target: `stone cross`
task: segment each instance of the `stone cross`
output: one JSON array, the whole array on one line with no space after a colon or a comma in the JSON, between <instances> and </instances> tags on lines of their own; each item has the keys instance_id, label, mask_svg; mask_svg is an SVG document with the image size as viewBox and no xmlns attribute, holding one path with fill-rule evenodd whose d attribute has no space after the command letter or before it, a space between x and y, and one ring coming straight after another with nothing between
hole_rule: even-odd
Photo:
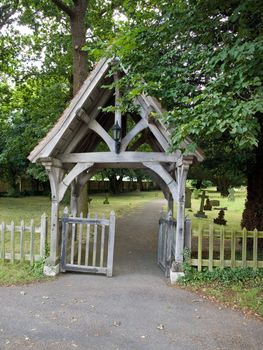
<instances>
[{"instance_id":1,"label":"stone cross","mask_svg":"<svg viewBox=\"0 0 263 350\"><path fill-rule=\"evenodd\" d=\"M205 195L205 190L202 191L201 200L200 207L199 211L194 215L197 217L203 218L207 218L207 215L205 215L204 210L204 203L206 198L207 198L209 197Z\"/></svg>"}]
</instances>

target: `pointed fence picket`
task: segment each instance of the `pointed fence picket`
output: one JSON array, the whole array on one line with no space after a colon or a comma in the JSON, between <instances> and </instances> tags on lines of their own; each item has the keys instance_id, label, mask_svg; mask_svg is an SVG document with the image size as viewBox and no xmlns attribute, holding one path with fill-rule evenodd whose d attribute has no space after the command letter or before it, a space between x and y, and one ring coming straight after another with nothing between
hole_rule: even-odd
<instances>
[{"instance_id":1,"label":"pointed fence picket","mask_svg":"<svg viewBox=\"0 0 263 350\"><path fill-rule=\"evenodd\" d=\"M13 220L9 225L4 222L0 223L0 260L4 261L5 260L9 261L13 263L17 261L23 262L26 261L30 261L31 266L35 261L39 261L40 259L45 257L45 251L47 236L47 217L45 213L41 216L40 226L35 226L34 220L31 220L29 226L25 225L24 221L22 220L19 226L15 225Z\"/></svg>"},{"instance_id":2,"label":"pointed fence picket","mask_svg":"<svg viewBox=\"0 0 263 350\"><path fill-rule=\"evenodd\" d=\"M211 224L208 228L204 228L200 223L198 229L192 230L192 238L197 240L197 257L190 259L190 264L197 267L199 272L204 267L208 267L209 271L212 271L214 267L224 268L227 267L235 268L240 267L250 267L254 269L263 268L263 256L259 256L258 247L258 243L259 239L263 239L263 233L255 229L254 231L248 231L244 229L241 231L236 231L232 229L228 229L222 226L219 228ZM252 253L249 257L248 240L252 241ZM217 249L215 249L215 245L217 242Z\"/></svg>"}]
</instances>

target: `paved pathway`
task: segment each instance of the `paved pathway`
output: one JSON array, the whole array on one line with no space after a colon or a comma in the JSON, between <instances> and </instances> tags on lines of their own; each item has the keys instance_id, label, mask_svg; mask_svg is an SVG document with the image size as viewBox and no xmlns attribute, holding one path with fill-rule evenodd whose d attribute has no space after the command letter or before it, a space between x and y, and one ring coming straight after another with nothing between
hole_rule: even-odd
<instances>
[{"instance_id":1,"label":"paved pathway","mask_svg":"<svg viewBox=\"0 0 263 350\"><path fill-rule=\"evenodd\" d=\"M19 287L0 288L0 349L14 349L18 350L31 349L41 350L52 349L88 349L153 350L180 349L185 350L200 349L229 349L233 350L248 349L263 350L263 322L247 319L240 313L225 309L219 310L217 306L201 300L194 294L169 286L156 264L156 247L159 212L163 202L157 201L145 205L144 209L139 209L118 221L117 230L115 266L115 275L111 280L106 277L67 273L54 281ZM164 329L157 329L159 324L164 324Z\"/></svg>"}]
</instances>

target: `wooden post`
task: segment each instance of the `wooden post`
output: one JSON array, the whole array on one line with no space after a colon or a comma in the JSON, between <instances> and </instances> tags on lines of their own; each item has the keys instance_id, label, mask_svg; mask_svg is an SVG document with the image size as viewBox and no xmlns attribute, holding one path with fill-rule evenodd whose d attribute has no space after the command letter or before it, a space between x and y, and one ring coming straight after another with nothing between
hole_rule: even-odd
<instances>
[{"instance_id":1,"label":"wooden post","mask_svg":"<svg viewBox=\"0 0 263 350\"><path fill-rule=\"evenodd\" d=\"M108 248L107 267L107 277L112 277L113 269L113 257L114 253L115 235L115 213L113 210L110 214L109 232L108 243Z\"/></svg>"},{"instance_id":2,"label":"wooden post","mask_svg":"<svg viewBox=\"0 0 263 350\"><path fill-rule=\"evenodd\" d=\"M30 265L32 266L34 263L34 240L35 228L33 218L30 223Z\"/></svg>"},{"instance_id":3,"label":"wooden post","mask_svg":"<svg viewBox=\"0 0 263 350\"><path fill-rule=\"evenodd\" d=\"M48 259L48 263L51 265L56 265L59 251L59 230L60 232L59 225L59 204L57 199L52 199L51 210L51 227L50 248L50 256Z\"/></svg>"},{"instance_id":4,"label":"wooden post","mask_svg":"<svg viewBox=\"0 0 263 350\"><path fill-rule=\"evenodd\" d=\"M187 175L189 169L189 165L190 165L192 161L185 161L183 158L180 163L177 164L176 171L176 178L178 187L177 210L177 219L176 232L175 255L175 262L181 264L183 261L184 239L184 235L185 229L184 225L185 217L185 186Z\"/></svg>"},{"instance_id":5,"label":"wooden post","mask_svg":"<svg viewBox=\"0 0 263 350\"><path fill-rule=\"evenodd\" d=\"M46 243L47 233L47 217L46 213L43 213L43 215L41 217L40 237L40 255L43 259L45 256Z\"/></svg>"},{"instance_id":6,"label":"wooden post","mask_svg":"<svg viewBox=\"0 0 263 350\"><path fill-rule=\"evenodd\" d=\"M171 212L172 217L174 213L174 202L173 197L171 193L169 193L168 198L168 212Z\"/></svg>"},{"instance_id":7,"label":"wooden post","mask_svg":"<svg viewBox=\"0 0 263 350\"><path fill-rule=\"evenodd\" d=\"M258 259L257 261L258 253L258 233L257 229L254 229L253 234L253 269L256 270L257 270L258 266Z\"/></svg>"},{"instance_id":8,"label":"wooden post","mask_svg":"<svg viewBox=\"0 0 263 350\"><path fill-rule=\"evenodd\" d=\"M211 223L209 226L209 264L208 268L209 266L209 271L213 271L213 253L214 243L213 230L213 226Z\"/></svg>"},{"instance_id":9,"label":"wooden post","mask_svg":"<svg viewBox=\"0 0 263 350\"><path fill-rule=\"evenodd\" d=\"M203 236L202 227L201 223L199 223L198 234L198 271L201 272L202 270L202 254L203 244L202 246Z\"/></svg>"},{"instance_id":10,"label":"wooden post","mask_svg":"<svg viewBox=\"0 0 263 350\"><path fill-rule=\"evenodd\" d=\"M189 249L191 252L192 235L192 230L191 219L188 217L186 217L185 222L185 248Z\"/></svg>"},{"instance_id":11,"label":"wooden post","mask_svg":"<svg viewBox=\"0 0 263 350\"><path fill-rule=\"evenodd\" d=\"M51 158L46 159L42 161L43 166L44 165L49 177L50 184L51 190L51 221L50 244L50 255L46 261L46 270L44 267L44 273L47 275L54 275L59 273L60 252L61 234L59 224L59 184L63 177L64 173L61 162L55 159Z\"/></svg>"},{"instance_id":12,"label":"wooden post","mask_svg":"<svg viewBox=\"0 0 263 350\"><path fill-rule=\"evenodd\" d=\"M15 259L15 230L14 221L12 221L11 224L11 238L10 242L11 248L11 263L14 263Z\"/></svg>"},{"instance_id":13,"label":"wooden post","mask_svg":"<svg viewBox=\"0 0 263 350\"><path fill-rule=\"evenodd\" d=\"M23 262L24 260L24 235L25 227L23 219L21 222L20 240L20 262Z\"/></svg>"},{"instance_id":14,"label":"wooden post","mask_svg":"<svg viewBox=\"0 0 263 350\"><path fill-rule=\"evenodd\" d=\"M1 224L1 248L0 246L1 254L1 260L3 260L4 262L5 258L5 224L3 221Z\"/></svg>"},{"instance_id":15,"label":"wooden post","mask_svg":"<svg viewBox=\"0 0 263 350\"><path fill-rule=\"evenodd\" d=\"M165 263L165 277L169 277L170 275L171 262L172 252L172 245L174 233L173 220L172 211L169 211L167 217L167 225L168 225L166 233L166 251L165 258L166 256Z\"/></svg>"}]
</instances>

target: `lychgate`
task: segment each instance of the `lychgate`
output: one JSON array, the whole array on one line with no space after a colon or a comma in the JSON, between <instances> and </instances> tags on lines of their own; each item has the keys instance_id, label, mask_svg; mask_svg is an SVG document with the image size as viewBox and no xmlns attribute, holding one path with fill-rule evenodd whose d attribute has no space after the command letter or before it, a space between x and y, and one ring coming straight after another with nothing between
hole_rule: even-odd
<instances>
[{"instance_id":1,"label":"lychgate","mask_svg":"<svg viewBox=\"0 0 263 350\"><path fill-rule=\"evenodd\" d=\"M118 88L110 89L104 87L112 85L113 81L118 79L118 73L109 74L113 61L109 59L103 58L97 64L69 105L55 125L46 136L35 148L29 156L30 161L43 164L49 176L52 194L50 256L48 262L51 271L58 273L61 256L59 221L59 206L69 186L71 186L71 212L78 212L78 206L81 190L90 178L102 168L140 168L147 172L160 187L168 203L169 210L173 210L173 202L177 202L176 225L176 232L173 249L176 262L180 264L183 260L184 238L185 185L189 166L195 161L203 161L203 153L199 150L185 157L180 150L169 153L170 139L169 131L161 121L163 110L156 98L144 95L137 96L133 102L136 107L133 113L122 114L118 108L119 102L119 93ZM98 146L102 141L109 150L101 152ZM104 107L115 105L115 112L106 112ZM140 151L140 146L146 144L149 151ZM189 144L192 140L186 139L184 144Z\"/></svg>"}]
</instances>

